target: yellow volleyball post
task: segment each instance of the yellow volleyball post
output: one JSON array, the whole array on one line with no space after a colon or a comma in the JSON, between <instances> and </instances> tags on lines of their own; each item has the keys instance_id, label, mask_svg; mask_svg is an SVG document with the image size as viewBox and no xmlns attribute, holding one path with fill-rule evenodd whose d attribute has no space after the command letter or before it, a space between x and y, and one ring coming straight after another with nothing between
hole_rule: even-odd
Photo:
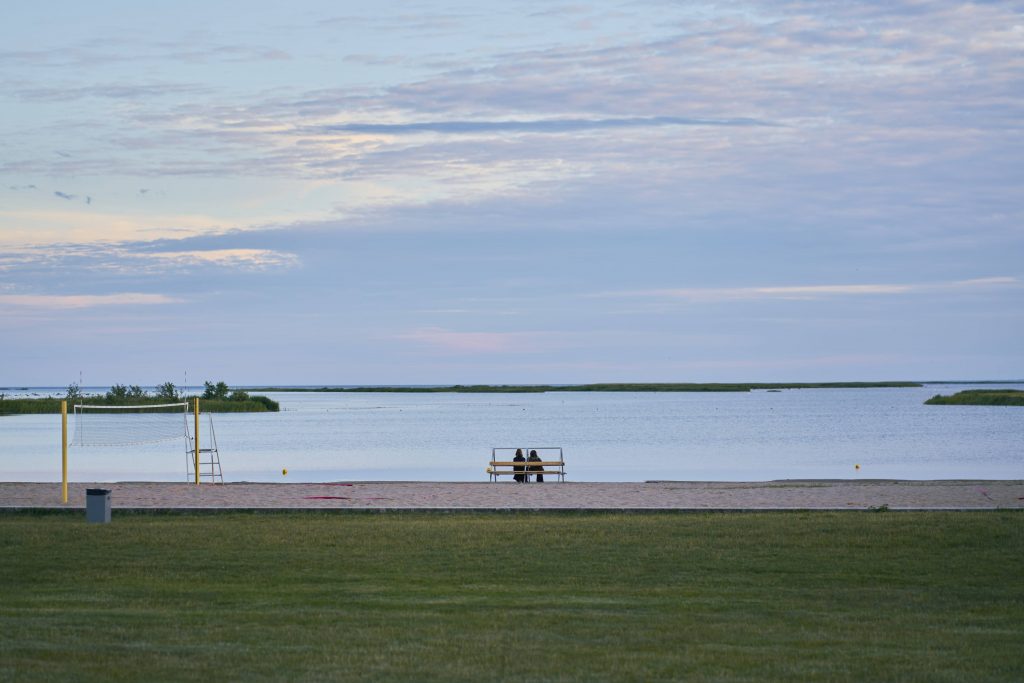
<instances>
[{"instance_id":1,"label":"yellow volleyball post","mask_svg":"<svg viewBox=\"0 0 1024 683\"><path fill-rule=\"evenodd\" d=\"M66 504L68 501L68 487L67 440L67 401L62 399L61 404L62 438L61 436L62 446L62 502Z\"/></svg>"},{"instance_id":2,"label":"yellow volleyball post","mask_svg":"<svg viewBox=\"0 0 1024 683\"><path fill-rule=\"evenodd\" d=\"M200 450L199 431L200 427L199 414L199 397L196 397L194 407L194 460L195 482L197 486L200 484Z\"/></svg>"}]
</instances>

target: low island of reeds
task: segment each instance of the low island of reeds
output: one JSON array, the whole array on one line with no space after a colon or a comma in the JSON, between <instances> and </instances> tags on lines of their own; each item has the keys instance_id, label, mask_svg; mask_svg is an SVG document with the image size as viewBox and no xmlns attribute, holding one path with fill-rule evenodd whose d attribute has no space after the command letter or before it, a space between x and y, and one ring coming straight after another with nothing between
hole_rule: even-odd
<instances>
[{"instance_id":1,"label":"low island of reeds","mask_svg":"<svg viewBox=\"0 0 1024 683\"><path fill-rule=\"evenodd\" d=\"M952 395L936 395L924 402L929 405L961 405L984 406L1024 406L1024 391L1013 389L972 389L958 392Z\"/></svg>"},{"instance_id":2,"label":"low island of reeds","mask_svg":"<svg viewBox=\"0 0 1024 683\"><path fill-rule=\"evenodd\" d=\"M231 389L225 382L205 382L204 392L198 396L182 394L172 382L166 382L150 392L137 385L114 384L104 395L83 395L77 384L69 385L64 395L40 397L9 397L0 391L0 416L26 414L60 414L62 401L67 401L69 405L114 406L136 406L143 408L164 404L190 402L198 397L201 402L201 411L211 413L248 412L279 412L279 403L263 395L253 395L241 389Z\"/></svg>"}]
</instances>

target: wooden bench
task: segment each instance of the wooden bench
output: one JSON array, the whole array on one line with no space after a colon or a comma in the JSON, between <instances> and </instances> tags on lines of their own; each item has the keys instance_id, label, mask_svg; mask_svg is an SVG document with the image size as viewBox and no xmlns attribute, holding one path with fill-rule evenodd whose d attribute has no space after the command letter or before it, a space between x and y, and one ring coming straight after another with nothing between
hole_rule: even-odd
<instances>
[{"instance_id":1,"label":"wooden bench","mask_svg":"<svg viewBox=\"0 0 1024 683\"><path fill-rule=\"evenodd\" d=\"M514 476L518 474L526 475L525 481L531 481L534 475L540 475L556 477L563 482L565 478L565 465L561 447L543 447L522 448L523 455L527 455L532 451L537 451L541 461L533 461L517 462L512 459L517 448L492 448L492 456L486 471L491 481L498 481L501 476Z\"/></svg>"}]
</instances>

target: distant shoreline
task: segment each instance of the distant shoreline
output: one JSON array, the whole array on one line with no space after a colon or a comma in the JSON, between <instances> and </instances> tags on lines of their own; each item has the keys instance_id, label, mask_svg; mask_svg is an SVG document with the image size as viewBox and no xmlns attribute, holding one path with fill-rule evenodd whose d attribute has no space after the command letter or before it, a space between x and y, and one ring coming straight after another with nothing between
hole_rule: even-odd
<instances>
[{"instance_id":1,"label":"distant shoreline","mask_svg":"<svg viewBox=\"0 0 1024 683\"><path fill-rule=\"evenodd\" d=\"M936 380L857 382L814 382L810 383L790 382L759 383L747 382L725 383L600 383L578 384L505 384L461 385L396 384L382 385L349 384L241 385L236 387L245 391L302 392L362 393L371 392L426 393L536 393L566 391L629 391L644 392L741 391L781 389L824 388L918 388L931 385L1024 385L1024 379L981 380ZM0 393L13 392L6 397L15 399L22 392L33 392L31 396L43 398L62 395L67 387L43 385L25 386L0 386ZM106 386L81 386L83 395L90 397L101 396ZM186 391L202 391L202 387L181 387Z\"/></svg>"},{"instance_id":2,"label":"distant shoreline","mask_svg":"<svg viewBox=\"0 0 1024 683\"><path fill-rule=\"evenodd\" d=\"M537 393L560 392L748 392L754 390L812 389L829 388L917 388L925 386L921 383L905 381L884 382L775 383L612 383L565 385L472 385L428 386L364 386L346 387L325 385L320 387L251 387L248 391L274 392L337 393Z\"/></svg>"}]
</instances>

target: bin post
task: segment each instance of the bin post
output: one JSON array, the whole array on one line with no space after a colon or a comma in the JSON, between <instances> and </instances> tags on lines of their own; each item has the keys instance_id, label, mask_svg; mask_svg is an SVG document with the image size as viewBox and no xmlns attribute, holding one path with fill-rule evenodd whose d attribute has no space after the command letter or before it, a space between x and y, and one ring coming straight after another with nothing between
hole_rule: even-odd
<instances>
[{"instance_id":1,"label":"bin post","mask_svg":"<svg viewBox=\"0 0 1024 683\"><path fill-rule=\"evenodd\" d=\"M111 491L107 489L98 489L90 488L86 490L86 518L88 523L109 523L111 520Z\"/></svg>"}]
</instances>

